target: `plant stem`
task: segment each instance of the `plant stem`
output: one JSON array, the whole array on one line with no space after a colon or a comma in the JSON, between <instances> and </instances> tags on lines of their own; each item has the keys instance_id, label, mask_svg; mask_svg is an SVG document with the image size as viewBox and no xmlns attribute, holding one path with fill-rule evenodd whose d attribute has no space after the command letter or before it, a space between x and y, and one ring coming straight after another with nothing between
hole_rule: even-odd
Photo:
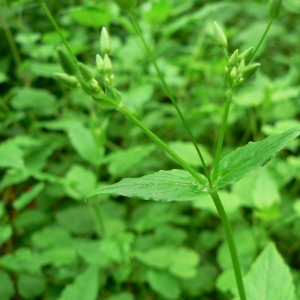
<instances>
[{"instance_id":1,"label":"plant stem","mask_svg":"<svg viewBox=\"0 0 300 300\"><path fill-rule=\"evenodd\" d=\"M270 19L268 24L260 40L254 50L249 61L250 64L251 61L252 60L259 49L265 38L274 20L275 19Z\"/></svg>"},{"instance_id":2,"label":"plant stem","mask_svg":"<svg viewBox=\"0 0 300 300\"><path fill-rule=\"evenodd\" d=\"M102 218L102 217L99 210L101 206L99 206L99 209L96 208L94 204L88 204L88 208L93 219L95 223L96 228L98 236L100 237L104 237L105 235L105 229L104 224Z\"/></svg>"},{"instance_id":3,"label":"plant stem","mask_svg":"<svg viewBox=\"0 0 300 300\"><path fill-rule=\"evenodd\" d=\"M236 280L240 298L240 300L247 300L244 287L243 280L241 272L241 269L237 252L231 227L229 222L225 211L217 191L212 191L210 194L213 200L216 207L223 226L225 232L226 238L228 245L234 270Z\"/></svg>"},{"instance_id":4,"label":"plant stem","mask_svg":"<svg viewBox=\"0 0 300 300\"><path fill-rule=\"evenodd\" d=\"M121 105L121 106L115 108L117 109L126 116L136 125L146 134L161 148L167 153L179 164L195 178L199 183L203 185L206 184L206 180L199 175L201 174L198 173L187 163L178 155L170 148L158 137L151 131L146 127L136 118L132 115L130 111L128 111L125 107Z\"/></svg>"},{"instance_id":5,"label":"plant stem","mask_svg":"<svg viewBox=\"0 0 300 300\"><path fill-rule=\"evenodd\" d=\"M61 30L53 17L46 4L44 3L46 2L42 2L41 5L45 12L48 18L52 24L59 35L60 35L61 39L69 53L76 64L77 64L77 59L70 47L63 34Z\"/></svg>"},{"instance_id":6,"label":"plant stem","mask_svg":"<svg viewBox=\"0 0 300 300\"><path fill-rule=\"evenodd\" d=\"M142 31L133 13L130 10L130 18L133 25L138 35L141 40L150 59L156 70L158 76L161 81L167 95L171 101L177 112L182 122L190 137L199 157L203 166L205 175L207 178L210 186L212 189L212 182L210 178L209 172L204 160L203 156L200 150L193 134L179 107L177 103L177 102L173 96L171 91L157 63L156 59L146 41L142 33Z\"/></svg>"},{"instance_id":7,"label":"plant stem","mask_svg":"<svg viewBox=\"0 0 300 300\"><path fill-rule=\"evenodd\" d=\"M212 176L212 180L215 181L217 178L218 174L219 164L222 148L225 134L227 123L228 116L231 102L234 92L234 90L232 89L228 89L227 92L227 98L224 111L223 116L220 133L218 140L217 148L216 153L214 164L213 172Z\"/></svg>"}]
</instances>

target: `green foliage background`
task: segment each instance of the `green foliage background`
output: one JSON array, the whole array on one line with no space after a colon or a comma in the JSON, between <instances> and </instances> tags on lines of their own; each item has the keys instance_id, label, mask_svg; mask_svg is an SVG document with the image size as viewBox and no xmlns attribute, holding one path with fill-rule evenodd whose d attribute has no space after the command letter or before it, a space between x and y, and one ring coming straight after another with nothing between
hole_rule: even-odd
<instances>
[{"instance_id":1,"label":"green foliage background","mask_svg":"<svg viewBox=\"0 0 300 300\"><path fill-rule=\"evenodd\" d=\"M0 300L13 299L94 299L117 300L148 299L232 299L236 293L232 266L221 226L211 199L207 197L187 202L163 203L103 195L99 195L84 202L85 195L98 187L116 182L125 177L134 177L179 167L155 147L143 133L116 111L98 106L79 89L69 90L53 79L53 72L61 72L55 49L64 45L37 1L1 1L0 9L0 92L0 175ZM155 0L139 2L135 10L143 31L155 54L167 80L203 151L207 162L211 167L225 101L225 89L223 78L225 62L213 39L211 23L215 20L226 30L230 53L237 48L243 51L257 43L268 21L267 1L205 1ZM248 281L263 281L260 261L263 257L284 259L275 265L274 272L286 274L286 288L292 292L286 299L300 298L300 182L299 140L295 140L263 169L255 172L220 193L233 227L242 267ZM113 1L78 1L67 0L46 2L77 57L95 71L95 56L99 51L99 35L102 26L107 26L111 36L113 51L112 58L117 88L122 92L125 104L146 125L196 168L201 171L199 160L142 47L125 12L119 10ZM261 64L258 74L237 92L233 100L225 142L224 155L249 141L258 141L273 133L280 133L300 124L300 6L298 0L285 0L282 14L274 24L256 58ZM249 291L250 299L257 299L254 292Z\"/></svg>"}]
</instances>

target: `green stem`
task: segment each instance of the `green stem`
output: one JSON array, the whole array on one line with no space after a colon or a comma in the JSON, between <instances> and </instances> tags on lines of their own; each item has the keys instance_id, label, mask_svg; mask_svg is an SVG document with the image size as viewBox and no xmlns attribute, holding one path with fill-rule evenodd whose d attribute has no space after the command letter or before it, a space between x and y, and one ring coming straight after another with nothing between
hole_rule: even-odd
<instances>
[{"instance_id":1,"label":"green stem","mask_svg":"<svg viewBox=\"0 0 300 300\"><path fill-rule=\"evenodd\" d=\"M270 19L268 24L260 40L254 50L252 54L251 53L251 57L248 64L249 64L254 57L257 52L258 51L266 36L274 20L275 19Z\"/></svg>"},{"instance_id":2,"label":"green stem","mask_svg":"<svg viewBox=\"0 0 300 300\"><path fill-rule=\"evenodd\" d=\"M239 293L240 299L241 300L247 300L244 287L243 280L241 272L241 269L237 252L231 227L229 222L225 211L217 191L212 191L210 194L213 200L216 207L223 226L225 233L230 253L233 266L237 285Z\"/></svg>"},{"instance_id":3,"label":"green stem","mask_svg":"<svg viewBox=\"0 0 300 300\"><path fill-rule=\"evenodd\" d=\"M206 165L202 154L197 143L193 134L176 101L172 94L172 93L157 63L156 59L146 41L142 33L142 31L133 13L131 11L130 13L130 18L133 25L138 35L141 40L150 59L156 70L158 76L162 83L166 93L176 110L182 122L190 137L199 157L203 166L205 175L207 177L210 187L212 187L212 181L211 181L208 169Z\"/></svg>"},{"instance_id":4,"label":"green stem","mask_svg":"<svg viewBox=\"0 0 300 300\"><path fill-rule=\"evenodd\" d=\"M105 229L104 225L100 212L95 206L94 204L88 204L88 207L91 215L95 223L97 233L99 237L104 237L105 235ZM100 205L99 208L100 210Z\"/></svg>"},{"instance_id":5,"label":"green stem","mask_svg":"<svg viewBox=\"0 0 300 300\"><path fill-rule=\"evenodd\" d=\"M221 127L220 134L218 140L217 148L216 153L214 164L213 172L212 176L212 180L215 181L217 179L219 166L219 162L220 160L223 143L226 129L228 116L231 102L234 92L234 90L232 89L228 89L227 92L227 100L225 106Z\"/></svg>"},{"instance_id":6,"label":"green stem","mask_svg":"<svg viewBox=\"0 0 300 300\"><path fill-rule=\"evenodd\" d=\"M115 108L117 109L126 116L136 125L147 135L161 148L167 153L179 164L195 178L199 183L203 185L206 184L206 180L199 175L201 174L198 173L187 163L178 155L171 149L158 137L151 131L147 128L136 118L132 115L130 111L128 111L125 107L121 105L121 106Z\"/></svg>"},{"instance_id":7,"label":"green stem","mask_svg":"<svg viewBox=\"0 0 300 300\"><path fill-rule=\"evenodd\" d=\"M46 2L42 2L41 5L45 12L48 18L52 24L59 35L60 35L61 39L69 53L76 64L77 64L77 59L70 47L63 34L61 30L53 17L46 4L44 3Z\"/></svg>"}]
</instances>

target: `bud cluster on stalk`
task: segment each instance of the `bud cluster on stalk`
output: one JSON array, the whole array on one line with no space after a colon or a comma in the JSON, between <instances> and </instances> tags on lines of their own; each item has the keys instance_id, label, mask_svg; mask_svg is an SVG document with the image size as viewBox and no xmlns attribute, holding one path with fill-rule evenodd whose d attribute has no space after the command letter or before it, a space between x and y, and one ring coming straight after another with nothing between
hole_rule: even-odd
<instances>
[{"instance_id":1,"label":"bud cluster on stalk","mask_svg":"<svg viewBox=\"0 0 300 300\"><path fill-rule=\"evenodd\" d=\"M260 65L259 63L255 63L249 64L249 63L251 59L251 55L253 51L253 47L250 47L242 53L240 55L238 49L236 49L230 57L228 61L228 65L225 68L225 83L229 89L230 88L236 87L243 83L244 80L249 78L254 75L255 71L256 72Z\"/></svg>"},{"instance_id":2,"label":"bud cluster on stalk","mask_svg":"<svg viewBox=\"0 0 300 300\"><path fill-rule=\"evenodd\" d=\"M65 73L55 73L54 76L65 85L70 88L78 87L79 86L99 104L105 106L115 106L121 103L121 95L114 87L114 77L112 64L109 55L111 52L111 44L109 35L105 27L104 29L103 27L100 38L100 51L101 55L97 54L96 57L97 72L104 76L105 88L105 93L99 83L95 78L93 73L88 66L80 62L76 64L72 58L63 51L59 49L57 52L59 61Z\"/></svg>"}]
</instances>

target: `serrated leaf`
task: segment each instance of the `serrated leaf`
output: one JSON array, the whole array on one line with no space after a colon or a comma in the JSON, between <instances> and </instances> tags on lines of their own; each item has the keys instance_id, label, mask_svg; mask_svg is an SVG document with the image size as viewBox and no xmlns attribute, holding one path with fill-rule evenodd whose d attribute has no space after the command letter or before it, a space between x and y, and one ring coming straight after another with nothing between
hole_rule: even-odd
<instances>
[{"instance_id":1,"label":"serrated leaf","mask_svg":"<svg viewBox=\"0 0 300 300\"><path fill-rule=\"evenodd\" d=\"M218 177L216 187L220 188L232 183L236 182L252 171L256 170L264 165L291 141L297 137L300 133L300 127L296 127L285 132L281 134L272 135L261 141L257 142L251 142L244 146L240 148L238 148L234 151L226 156L220 161Z\"/></svg>"},{"instance_id":2,"label":"serrated leaf","mask_svg":"<svg viewBox=\"0 0 300 300\"><path fill-rule=\"evenodd\" d=\"M128 197L138 197L145 200L166 201L168 202L173 201L188 201L204 195L208 194L208 190L206 185L201 185L195 181L195 180L188 172L180 170L172 170L170 171L160 171L152 174L137 178L126 178L115 184L102 187L90 193L86 198L93 196L93 195L109 193L116 194Z\"/></svg>"},{"instance_id":3,"label":"serrated leaf","mask_svg":"<svg viewBox=\"0 0 300 300\"><path fill-rule=\"evenodd\" d=\"M273 243L270 242L253 264L249 272L246 274L244 282L248 300L268 300L270 299L275 300L295 300L295 289L290 270L281 257Z\"/></svg>"}]
</instances>

